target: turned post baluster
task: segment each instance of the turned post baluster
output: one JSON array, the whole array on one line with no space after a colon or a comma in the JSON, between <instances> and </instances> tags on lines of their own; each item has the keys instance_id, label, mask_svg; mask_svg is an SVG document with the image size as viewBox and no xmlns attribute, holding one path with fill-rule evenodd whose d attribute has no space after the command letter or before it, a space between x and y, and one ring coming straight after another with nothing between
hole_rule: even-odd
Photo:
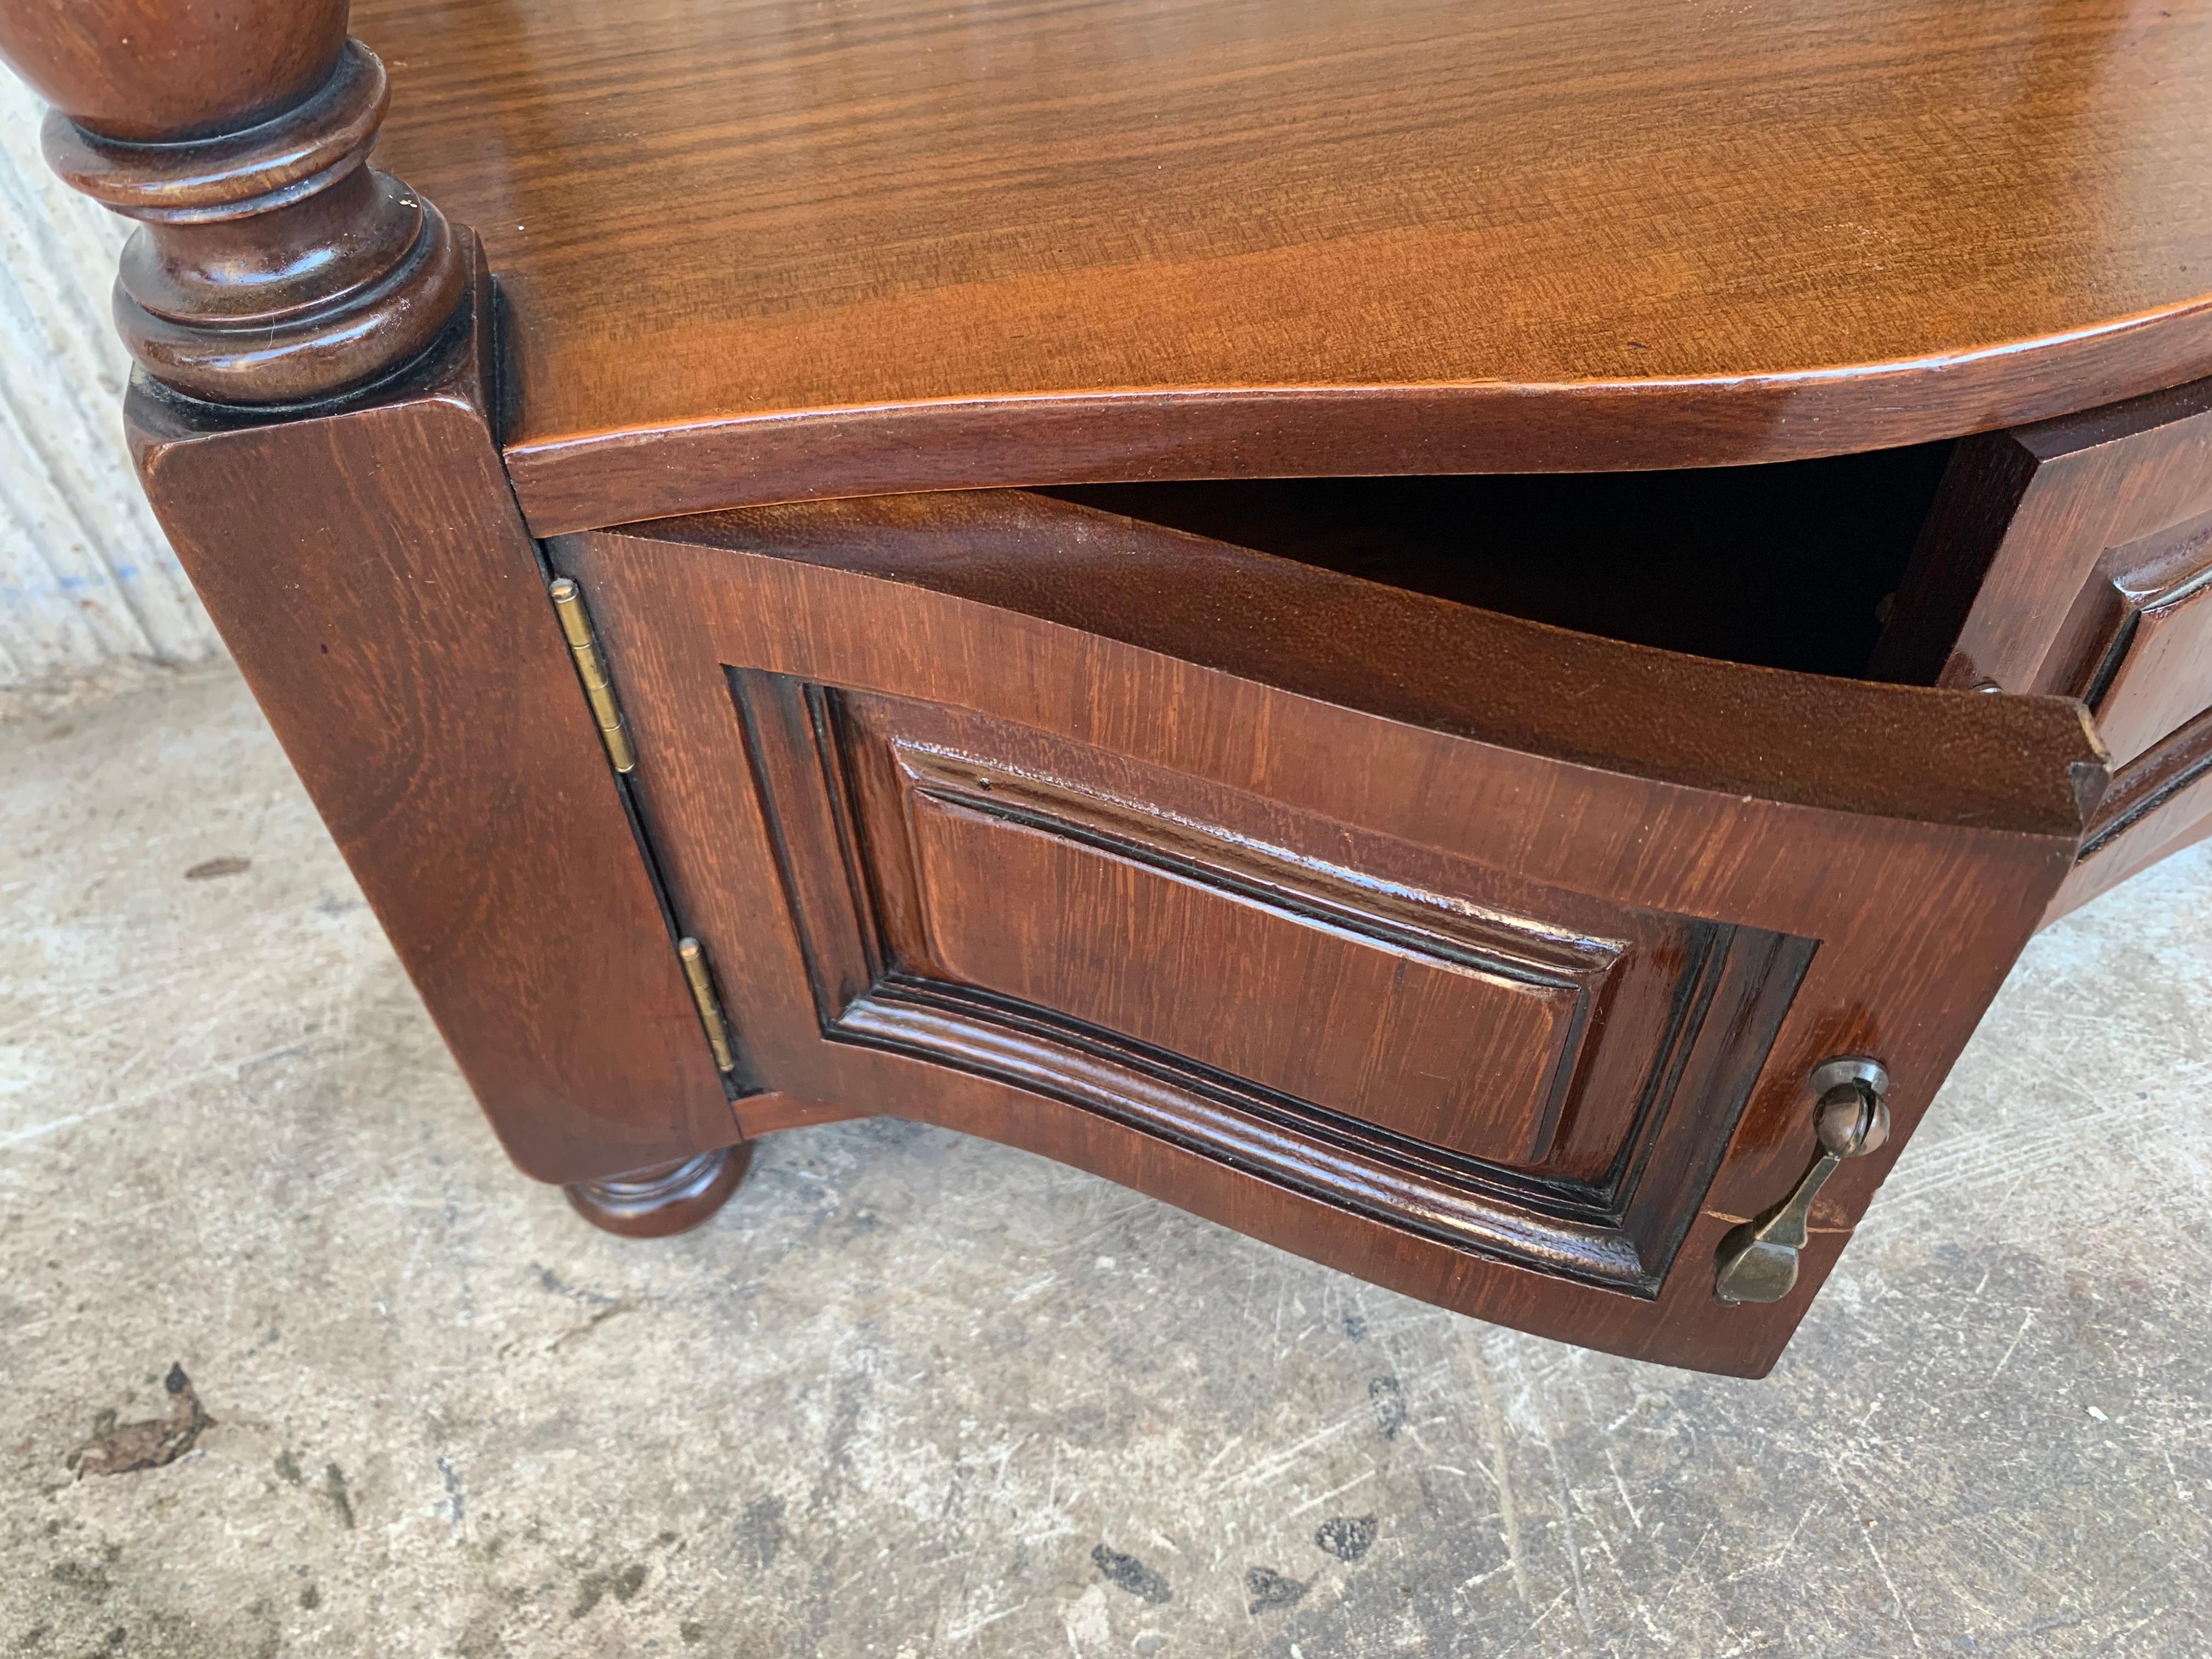
<instances>
[{"instance_id":1,"label":"turned post baluster","mask_svg":"<svg viewBox=\"0 0 2212 1659\"><path fill-rule=\"evenodd\" d=\"M383 64L346 32L347 0L0 0L0 54L52 107L43 135L47 160L67 183L140 224L123 253L113 301L116 324L131 353L152 377L177 391L217 404L268 405L305 402L371 383L420 356L458 311L467 283L457 238L435 207L365 162L388 102Z\"/></svg>"},{"instance_id":2,"label":"turned post baluster","mask_svg":"<svg viewBox=\"0 0 2212 1659\"><path fill-rule=\"evenodd\" d=\"M545 585L545 573L508 484L492 421L489 284L474 238L401 183L365 165L388 100L383 64L346 32L347 0L0 0L0 56L50 103L46 154L66 181L139 224L122 257L113 305L121 336L140 367L124 416L148 499L467 1078L519 1164L571 1188L576 1207L609 1231L649 1237L698 1223L729 1195L746 1162L726 1089Z\"/></svg>"}]
</instances>

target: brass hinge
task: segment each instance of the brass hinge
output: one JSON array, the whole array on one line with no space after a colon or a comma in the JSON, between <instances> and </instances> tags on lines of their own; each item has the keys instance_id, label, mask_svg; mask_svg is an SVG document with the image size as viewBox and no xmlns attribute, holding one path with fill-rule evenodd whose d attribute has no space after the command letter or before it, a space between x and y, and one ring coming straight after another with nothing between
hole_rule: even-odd
<instances>
[{"instance_id":1,"label":"brass hinge","mask_svg":"<svg viewBox=\"0 0 2212 1659\"><path fill-rule=\"evenodd\" d=\"M565 575L552 580L548 589L604 744L615 769L624 775L635 770L636 760L578 584Z\"/></svg>"},{"instance_id":2,"label":"brass hinge","mask_svg":"<svg viewBox=\"0 0 2212 1659\"><path fill-rule=\"evenodd\" d=\"M605 750L616 771L627 775L635 769L636 760L579 586L565 575L551 581L549 591ZM678 941L677 952L718 1070L726 1075L735 1072L736 1061L725 1016L701 944L688 935Z\"/></svg>"},{"instance_id":3,"label":"brass hinge","mask_svg":"<svg viewBox=\"0 0 2212 1659\"><path fill-rule=\"evenodd\" d=\"M678 952L719 1071L726 1074L735 1070L735 1059L723 1012L700 941L689 936L678 940Z\"/></svg>"}]
</instances>

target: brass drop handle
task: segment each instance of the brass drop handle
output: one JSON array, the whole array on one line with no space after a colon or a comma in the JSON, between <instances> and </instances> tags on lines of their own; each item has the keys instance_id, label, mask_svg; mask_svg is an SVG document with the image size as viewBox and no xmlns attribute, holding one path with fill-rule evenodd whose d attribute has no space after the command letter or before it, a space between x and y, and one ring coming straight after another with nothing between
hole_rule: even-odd
<instances>
[{"instance_id":1,"label":"brass drop handle","mask_svg":"<svg viewBox=\"0 0 2212 1659\"><path fill-rule=\"evenodd\" d=\"M1777 1301L1790 1291L1797 1276L1799 1253L1808 1243L1807 1220L1814 1200L1841 1161L1880 1149L1887 1141L1891 1123L1886 1097L1891 1083L1885 1067L1876 1060L1847 1056L1828 1060L1813 1070L1808 1082L1819 1100L1814 1118L1820 1152L1789 1197L1754 1218L1731 1230L1723 1239L1717 1255L1715 1296L1724 1305Z\"/></svg>"}]
</instances>

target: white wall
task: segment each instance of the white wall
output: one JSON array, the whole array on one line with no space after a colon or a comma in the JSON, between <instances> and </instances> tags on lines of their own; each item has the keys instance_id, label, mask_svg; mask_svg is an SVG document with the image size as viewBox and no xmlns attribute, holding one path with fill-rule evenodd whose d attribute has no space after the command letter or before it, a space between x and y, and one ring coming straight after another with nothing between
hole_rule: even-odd
<instances>
[{"instance_id":1,"label":"white wall","mask_svg":"<svg viewBox=\"0 0 2212 1659\"><path fill-rule=\"evenodd\" d=\"M117 657L185 661L219 653L221 645L140 495L123 442L119 403L129 366L108 319L108 294L126 224L60 185L43 165L38 137L44 109L17 80L0 70L0 687L82 672Z\"/></svg>"}]
</instances>

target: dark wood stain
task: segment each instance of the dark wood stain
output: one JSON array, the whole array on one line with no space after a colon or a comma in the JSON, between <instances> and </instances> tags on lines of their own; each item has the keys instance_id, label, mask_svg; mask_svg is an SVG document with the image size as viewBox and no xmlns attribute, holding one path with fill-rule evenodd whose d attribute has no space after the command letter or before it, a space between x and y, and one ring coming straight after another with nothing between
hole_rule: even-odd
<instances>
[{"instance_id":1,"label":"dark wood stain","mask_svg":"<svg viewBox=\"0 0 2212 1659\"><path fill-rule=\"evenodd\" d=\"M1407 1293L1588 1345L1720 1370L1763 1371L2068 870L2102 768L2075 705L1878 685L1686 658L1509 618L1044 498L1000 493L766 508L562 539L556 559L593 595L640 737L640 802L678 910L714 953L753 1063L777 1096L927 1119L1060 1158ZM1324 902L1334 882L1381 927L1431 894L1569 939L1634 939L1631 915L1817 942L1808 960L1767 944L1717 957L1686 1002L1617 1003L1587 1063L1664 1043L1653 1022L1690 1021L1642 1120L1596 1102L1579 1180L1545 1166L1547 1096L1532 1090L1474 1158L1410 1121L1391 1132L1334 1100L1297 1100L1226 1072L1177 1003L1225 975L1254 1030L1346 1052L1306 1074L1357 1078L1379 1013ZM1899 1079L1892 1146L1846 1168L1823 1196L1805 1278L1784 1304L1722 1310L1711 1300L1711 1254L1725 1228L1789 1188L1810 1147L1806 1073L1832 1052L1880 1052ZM914 866L935 813L957 798L964 811L1072 846L1104 844L1221 896L1211 907L1156 906L1127 885L978 856ZM1315 931L1315 974L1276 981L1234 944L1269 883L1275 912ZM1053 978L1054 952L1088 955L1117 985ZM753 1131L792 1121L775 1095L736 1109ZM1301 901L1279 859L1314 866Z\"/></svg>"},{"instance_id":2,"label":"dark wood stain","mask_svg":"<svg viewBox=\"0 0 2212 1659\"><path fill-rule=\"evenodd\" d=\"M2212 135L2199 95L2212 71L2212 5L2193 0L2129 13L2092 0L2026 8L1936 0L1855 0L1813 17L1786 9L1395 0L1355 8L1267 0L949 8L908 0L795 9L760 0L542 0L532 4L362 0L354 26L393 65L396 100L380 155L485 239L515 308L510 465L540 533L758 501L997 484L1217 477L1610 469L1751 462L1913 443L2057 415L2212 373Z\"/></svg>"},{"instance_id":3,"label":"dark wood stain","mask_svg":"<svg viewBox=\"0 0 2212 1659\"><path fill-rule=\"evenodd\" d=\"M0 52L54 105L47 151L67 181L144 224L121 261L128 419L151 502L493 1123L589 1220L653 1237L712 1214L742 1176L747 1137L896 1112L1085 1168L1412 1296L1565 1340L1754 1376L1772 1364L2027 938L2043 921L2212 830L2212 2L20 0L0 9ZM1879 1055L1897 1088L1881 1149L1836 1174L1793 1292L1724 1309L1711 1295L1724 1233L1789 1188L1813 1144L1808 1073L1839 1054ZM636 743L631 785L597 744L530 528L586 587ZM83 1449L81 1468L165 1462L205 1425L179 1369L168 1417ZM716 1071L671 945L696 933L742 1050L733 1085ZM1165 1581L1101 1543L1111 1582L1164 1601ZM1406 1426L1397 1381L1372 1385L1377 1429ZM1253 1568L1255 1613L1306 1587Z\"/></svg>"},{"instance_id":4,"label":"dark wood stain","mask_svg":"<svg viewBox=\"0 0 2212 1659\"><path fill-rule=\"evenodd\" d=\"M518 1164L541 1179L572 1181L646 1165L738 1139L613 777L594 735L529 541L501 473L483 402L488 348L480 285L465 327L411 385L315 417L265 421L183 404L141 383L127 409L143 478L157 515L471 1085Z\"/></svg>"},{"instance_id":5,"label":"dark wood stain","mask_svg":"<svg viewBox=\"0 0 2212 1659\"><path fill-rule=\"evenodd\" d=\"M2212 830L2212 791L2203 787L2212 708L2212 382L2198 382L2165 392L1960 443L1903 583L1895 620L1877 647L1871 672L1889 678L2003 690L2060 694L2085 699L2115 763L2114 787L2085 842L2081 867L2053 902L2055 917Z\"/></svg>"},{"instance_id":6,"label":"dark wood stain","mask_svg":"<svg viewBox=\"0 0 2212 1659\"><path fill-rule=\"evenodd\" d=\"M141 225L124 249L112 312L125 344L142 368L167 386L201 399L228 404L295 404L354 388L397 370L429 349L464 300L467 280L459 244L437 209L366 162L387 105L384 66L347 33L343 0L22 0L0 8L0 56L52 106L44 128L45 156L66 183Z\"/></svg>"}]
</instances>

